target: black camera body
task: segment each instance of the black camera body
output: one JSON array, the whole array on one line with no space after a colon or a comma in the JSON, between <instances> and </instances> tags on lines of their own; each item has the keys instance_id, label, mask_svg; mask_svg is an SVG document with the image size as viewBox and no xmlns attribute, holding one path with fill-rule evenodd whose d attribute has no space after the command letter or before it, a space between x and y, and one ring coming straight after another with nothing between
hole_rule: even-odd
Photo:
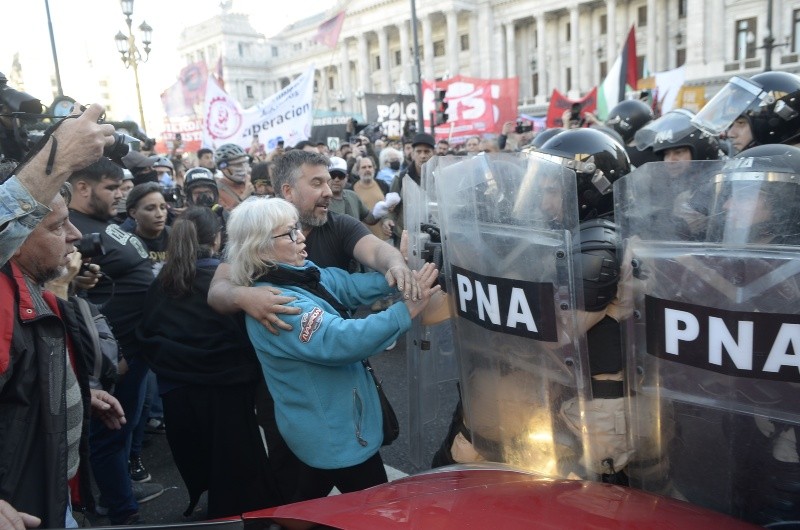
<instances>
[{"instance_id":1,"label":"black camera body","mask_svg":"<svg viewBox=\"0 0 800 530\"><path fill-rule=\"evenodd\" d=\"M533 124L529 123L527 125L521 120L516 120L515 133L517 134L521 134L525 133L532 132L533 128Z\"/></svg>"},{"instance_id":2,"label":"black camera body","mask_svg":"<svg viewBox=\"0 0 800 530\"><path fill-rule=\"evenodd\" d=\"M177 186L176 187L162 188L162 193L164 197L166 202L177 208L183 208L186 204L186 198L182 188Z\"/></svg>"},{"instance_id":3,"label":"black camera body","mask_svg":"<svg viewBox=\"0 0 800 530\"><path fill-rule=\"evenodd\" d=\"M105 250L99 233L90 233L82 235L82 237L76 245L77 252L80 252L83 258L92 258L105 255Z\"/></svg>"}]
</instances>

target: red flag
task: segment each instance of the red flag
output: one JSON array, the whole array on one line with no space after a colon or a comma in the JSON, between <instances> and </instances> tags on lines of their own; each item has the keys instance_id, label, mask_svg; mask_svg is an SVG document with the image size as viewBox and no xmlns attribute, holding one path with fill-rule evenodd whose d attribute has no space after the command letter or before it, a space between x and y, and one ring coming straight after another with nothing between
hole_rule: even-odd
<instances>
[{"instance_id":1,"label":"red flag","mask_svg":"<svg viewBox=\"0 0 800 530\"><path fill-rule=\"evenodd\" d=\"M547 114L547 119L546 123L548 128L560 127L564 126L562 119L565 111L571 108L574 103L580 104L580 116L583 117L588 112L594 113L597 103L597 87L594 87L591 91L582 98L577 100L571 100L567 98L557 90L553 89Z\"/></svg>"},{"instance_id":2,"label":"red flag","mask_svg":"<svg viewBox=\"0 0 800 530\"><path fill-rule=\"evenodd\" d=\"M345 17L345 11L341 11L333 17L327 20L320 25L316 34L313 40L317 42L325 45L331 48L335 48L338 42L339 36Z\"/></svg>"}]
</instances>

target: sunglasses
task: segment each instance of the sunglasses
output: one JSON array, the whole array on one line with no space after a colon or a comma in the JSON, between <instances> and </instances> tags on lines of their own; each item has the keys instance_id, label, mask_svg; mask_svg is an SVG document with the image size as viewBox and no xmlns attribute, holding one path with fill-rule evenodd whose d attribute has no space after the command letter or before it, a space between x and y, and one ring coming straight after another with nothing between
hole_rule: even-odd
<instances>
[{"instance_id":1,"label":"sunglasses","mask_svg":"<svg viewBox=\"0 0 800 530\"><path fill-rule=\"evenodd\" d=\"M338 172L331 174L331 179L345 180L347 177L346 175Z\"/></svg>"}]
</instances>

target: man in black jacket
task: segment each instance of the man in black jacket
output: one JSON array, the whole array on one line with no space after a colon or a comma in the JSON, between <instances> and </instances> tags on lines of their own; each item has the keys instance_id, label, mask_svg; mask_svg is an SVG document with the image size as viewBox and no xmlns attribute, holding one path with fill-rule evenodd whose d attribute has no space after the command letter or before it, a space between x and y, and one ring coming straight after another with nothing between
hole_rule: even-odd
<instances>
[{"instance_id":1,"label":"man in black jacket","mask_svg":"<svg viewBox=\"0 0 800 530\"><path fill-rule=\"evenodd\" d=\"M101 390L90 392L83 362L82 339L64 331L82 329L76 323L71 309L42 288L43 283L62 275L81 233L69 221L66 201L59 193L49 205L51 211L29 236L0 274L0 296L3 301L0 322L4 344L0 348L0 431L5 432L0 443L0 528L77 526L72 515L68 482L78 474L86 492L89 478L86 453L88 419L90 408L113 428L125 422L123 410L116 399Z\"/></svg>"}]
</instances>

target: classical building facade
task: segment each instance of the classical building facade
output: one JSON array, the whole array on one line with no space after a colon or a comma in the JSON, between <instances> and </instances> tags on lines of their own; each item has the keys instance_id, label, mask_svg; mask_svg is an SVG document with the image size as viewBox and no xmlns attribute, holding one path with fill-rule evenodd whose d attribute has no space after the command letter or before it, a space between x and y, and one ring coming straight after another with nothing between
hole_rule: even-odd
<instances>
[{"instance_id":1,"label":"classical building facade","mask_svg":"<svg viewBox=\"0 0 800 530\"><path fill-rule=\"evenodd\" d=\"M709 97L732 75L750 76L765 69L769 5L772 9L772 68L800 73L800 1L776 0L583 0L416 0L421 77L429 80L461 75L480 78L519 77L519 109L526 113L543 114L553 88L577 98L599 83L619 53L629 28L635 25L639 71L659 72L686 64L686 85L705 86ZM409 0L351 0L325 13L316 14L290 26L270 39L252 29L247 16L226 11L197 27L185 29L181 52L188 61L205 60L212 68L221 54L226 86L246 107L275 92L311 65L316 66L316 108L360 113L364 92L413 94L413 35ZM335 49L314 41L320 25L343 9L346 15Z\"/></svg>"}]
</instances>

